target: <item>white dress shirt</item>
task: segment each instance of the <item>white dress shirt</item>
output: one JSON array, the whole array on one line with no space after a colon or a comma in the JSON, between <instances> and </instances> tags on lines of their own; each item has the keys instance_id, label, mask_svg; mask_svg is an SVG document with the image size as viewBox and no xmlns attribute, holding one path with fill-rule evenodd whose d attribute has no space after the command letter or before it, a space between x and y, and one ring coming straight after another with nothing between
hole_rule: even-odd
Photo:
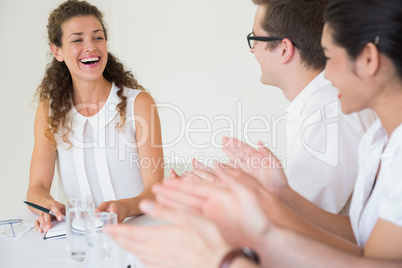
<instances>
[{"instance_id":1,"label":"white dress shirt","mask_svg":"<svg viewBox=\"0 0 402 268\"><path fill-rule=\"evenodd\" d=\"M287 153L286 173L289 184L294 190L321 208L333 213L339 213L345 206L351 196L357 176L358 164L358 144L366 130L376 118L375 114L370 110L346 115L341 112L337 89L333 87L329 81L324 78L324 72L322 72L305 87L286 109Z\"/></svg>"},{"instance_id":2,"label":"white dress shirt","mask_svg":"<svg viewBox=\"0 0 402 268\"><path fill-rule=\"evenodd\" d=\"M396 128L389 139L387 133L381 124L380 120L377 120L362 139L359 149L359 173L354 192L350 209L350 218L352 226L358 245L363 247L368 240L376 223L380 218L387 221L402 227L402 124ZM375 177L380 167L376 182Z\"/></svg>"},{"instance_id":3,"label":"white dress shirt","mask_svg":"<svg viewBox=\"0 0 402 268\"><path fill-rule=\"evenodd\" d=\"M73 107L68 115L72 120L72 130L69 136L69 140L74 145L70 146L59 138L57 152L57 169L67 196L76 196L82 194L93 196L96 206L105 201L134 197L143 191L144 187L140 172L135 134L134 102L137 95L143 91L125 88L123 95L127 97L126 122L123 130L116 130L116 124L121 120L116 106L120 103L120 99L117 95L118 88L113 84L108 99L101 110L96 114L90 117L83 116Z\"/></svg>"}]
</instances>

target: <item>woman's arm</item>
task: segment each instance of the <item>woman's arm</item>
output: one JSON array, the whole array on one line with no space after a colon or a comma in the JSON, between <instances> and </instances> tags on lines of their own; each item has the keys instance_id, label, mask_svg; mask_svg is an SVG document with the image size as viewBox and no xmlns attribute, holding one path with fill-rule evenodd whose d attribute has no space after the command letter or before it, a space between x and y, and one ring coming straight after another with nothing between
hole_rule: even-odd
<instances>
[{"instance_id":1,"label":"woman's arm","mask_svg":"<svg viewBox=\"0 0 402 268\"><path fill-rule=\"evenodd\" d=\"M266 208L268 215L277 225L299 233L322 242L329 246L331 246L356 255L362 255L362 249L356 245L356 243L344 238L336 233L329 231L328 229L318 225L313 221L289 207L287 206L277 199L273 198L269 206L267 204ZM342 217L342 216L326 212L320 209L323 212L335 216L332 218ZM333 224L329 226L341 226L341 224ZM321 219L318 216L317 219ZM312 216L317 216L313 214Z\"/></svg>"},{"instance_id":2,"label":"woman's arm","mask_svg":"<svg viewBox=\"0 0 402 268\"><path fill-rule=\"evenodd\" d=\"M45 132L48 128L48 115L49 107L48 102L42 101L39 105L36 114L34 129L34 134L35 142L31 161L29 185L27 193L27 199L28 201L42 206L52 210L60 221L65 209L64 205L54 200L50 193L50 189L52 184L55 166L56 154L54 147L45 135ZM38 219L35 223L36 231L41 232L46 231L51 228L51 216L31 207L27 207L33 212L40 215Z\"/></svg>"},{"instance_id":3,"label":"woman's arm","mask_svg":"<svg viewBox=\"0 0 402 268\"><path fill-rule=\"evenodd\" d=\"M380 218L375 225L371 234L364 248L364 255L370 258L380 258L385 259L398 260L402 263L402 227Z\"/></svg>"},{"instance_id":4,"label":"woman's arm","mask_svg":"<svg viewBox=\"0 0 402 268\"><path fill-rule=\"evenodd\" d=\"M214 183L187 181L185 174L183 180L171 179L164 181L163 185L158 185L153 188L159 203L172 208L197 212L203 214L217 225L225 238L232 246L236 247L244 245L248 246L256 243L263 234L269 230L272 224L300 233L329 245L354 254L361 255L363 250L352 242L328 231L315 224L293 210L263 188L260 183L248 174L241 170L226 167L217 169L216 175L222 183L219 185Z\"/></svg>"},{"instance_id":5,"label":"woman's arm","mask_svg":"<svg viewBox=\"0 0 402 268\"><path fill-rule=\"evenodd\" d=\"M315 240L285 229L273 228L267 236L261 239L261 243L254 249L258 252L263 265L263 267L304 268L317 268L321 267L332 268L336 268L340 267L347 268L361 267L372 268L392 268L401 267L402 261L394 261L390 260L369 258L362 256L358 256L344 252Z\"/></svg>"},{"instance_id":6,"label":"woman's arm","mask_svg":"<svg viewBox=\"0 0 402 268\"><path fill-rule=\"evenodd\" d=\"M151 188L154 184L162 182L164 176L163 163L163 152L161 130L160 120L156 105L152 97L146 92L142 92L137 97L135 101L135 110L134 110L136 121L135 120L136 128L136 138L139 143L138 150L140 164L142 159L150 159L144 163L151 163L150 167L145 168L140 166L140 170L144 185L144 191L138 196L133 199L131 204L135 204L130 206L131 210L128 214L130 215L137 215L142 213L139 208L139 202L144 199L152 199L155 197L151 191Z\"/></svg>"},{"instance_id":7,"label":"woman's arm","mask_svg":"<svg viewBox=\"0 0 402 268\"><path fill-rule=\"evenodd\" d=\"M159 183L163 180L164 173L163 166L163 153L161 131L160 121L156 105L152 97L146 92L141 92L136 98L134 108L136 132L136 138L138 149L139 159L139 163L150 163L150 166L145 168L140 166L140 171L144 186L144 190L137 196L132 198L122 199L115 201L102 202L96 211L112 211L118 214L118 221L121 222L127 217L138 215L143 213L139 210L139 202L144 199L151 199L155 198L151 190L152 185ZM144 161L144 159L148 159L150 161Z\"/></svg>"},{"instance_id":8,"label":"woman's arm","mask_svg":"<svg viewBox=\"0 0 402 268\"><path fill-rule=\"evenodd\" d=\"M277 196L280 200L286 204L292 209L316 225L332 233L354 242L355 242L355 238L353 232L349 217L344 215L334 214L326 211L320 208L296 192L288 186L282 188L281 192Z\"/></svg>"}]
</instances>

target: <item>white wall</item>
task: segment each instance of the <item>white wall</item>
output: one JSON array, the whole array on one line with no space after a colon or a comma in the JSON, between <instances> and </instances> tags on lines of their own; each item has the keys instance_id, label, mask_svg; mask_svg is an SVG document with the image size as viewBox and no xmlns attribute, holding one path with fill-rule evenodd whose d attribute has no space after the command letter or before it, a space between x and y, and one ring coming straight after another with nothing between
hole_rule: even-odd
<instances>
[{"instance_id":1,"label":"white wall","mask_svg":"<svg viewBox=\"0 0 402 268\"><path fill-rule=\"evenodd\" d=\"M119 57L133 72L141 84L148 89L161 107L160 111L164 142L171 145L164 149L166 161L188 161L197 154L197 158L207 162L213 157L223 157L222 151L213 144L219 144L222 137L231 134L228 128L231 122L227 118L231 118L234 136L256 143L259 139L268 145L281 157L285 157L284 121L277 122L288 103L279 89L262 85L259 80L261 70L246 44L246 35L251 31L255 8L250 0L206 0L202 1L180 0L91 0L104 12L109 31L109 49ZM62 1L48 0L0 0L0 86L2 125L1 129L0 174L0 212L25 209L23 203L28 185L30 159L33 147L33 125L36 110L30 107L34 92L43 76L45 65L50 59L46 33L47 16ZM252 120L248 128L269 128L261 133L254 133L244 136L247 120ZM266 127L262 120L254 115L264 116L271 126ZM194 129L202 128L204 132Z\"/></svg>"}]
</instances>

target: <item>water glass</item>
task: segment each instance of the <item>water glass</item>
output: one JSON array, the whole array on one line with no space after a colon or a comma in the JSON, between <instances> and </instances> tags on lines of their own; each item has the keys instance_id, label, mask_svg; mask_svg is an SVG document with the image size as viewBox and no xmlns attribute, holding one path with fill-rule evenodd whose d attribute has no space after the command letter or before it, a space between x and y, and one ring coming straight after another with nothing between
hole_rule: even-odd
<instances>
[{"instance_id":1,"label":"water glass","mask_svg":"<svg viewBox=\"0 0 402 268\"><path fill-rule=\"evenodd\" d=\"M86 220L85 222L87 216L93 214L95 208L93 200L91 196L80 196L76 197L67 197L66 202L66 234L67 250L70 258L76 261L82 261L85 259L86 245L86 240L85 236L86 228Z\"/></svg>"},{"instance_id":2,"label":"water glass","mask_svg":"<svg viewBox=\"0 0 402 268\"><path fill-rule=\"evenodd\" d=\"M87 247L85 263L86 261L86 267L108 268L119 267L119 250L118 246L112 238L103 233L103 228L108 225L117 225L117 214L110 212L102 212L89 215L86 218L86 235Z\"/></svg>"}]
</instances>

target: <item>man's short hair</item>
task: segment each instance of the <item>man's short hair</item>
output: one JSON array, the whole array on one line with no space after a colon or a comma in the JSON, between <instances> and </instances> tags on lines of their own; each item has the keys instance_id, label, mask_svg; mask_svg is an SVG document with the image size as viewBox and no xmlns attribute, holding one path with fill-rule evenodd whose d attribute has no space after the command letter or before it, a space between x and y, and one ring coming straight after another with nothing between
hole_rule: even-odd
<instances>
[{"instance_id":1,"label":"man's short hair","mask_svg":"<svg viewBox=\"0 0 402 268\"><path fill-rule=\"evenodd\" d=\"M307 67L317 70L322 70L325 66L325 57L321 45L321 39L324 22L323 15L325 8L329 0L251 0L257 5L261 5L266 7L266 11L261 26L269 35L290 39L296 46L299 51L302 60ZM279 45L279 41L266 44L272 49Z\"/></svg>"}]
</instances>

